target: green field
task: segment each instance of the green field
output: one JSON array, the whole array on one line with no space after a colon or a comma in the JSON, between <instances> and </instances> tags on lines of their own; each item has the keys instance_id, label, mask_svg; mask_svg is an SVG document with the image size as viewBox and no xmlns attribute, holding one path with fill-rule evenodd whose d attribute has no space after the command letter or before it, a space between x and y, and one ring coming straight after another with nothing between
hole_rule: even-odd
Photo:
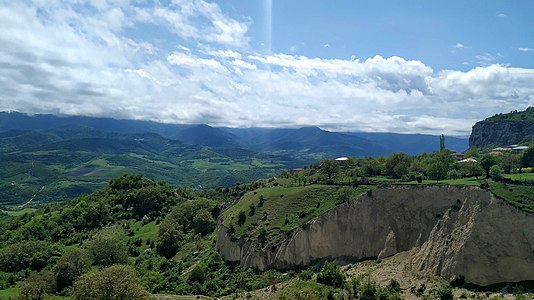
<instances>
[{"instance_id":1,"label":"green field","mask_svg":"<svg viewBox=\"0 0 534 300\"><path fill-rule=\"evenodd\" d=\"M375 176L368 179L378 182L390 183L403 184L411 184L409 185L418 184L437 184L460 185L464 185L479 186L483 181L482 176L477 179L474 177L469 177L457 179L447 179L436 182L436 180L431 180L425 179L420 183L416 181L411 181L405 182L398 179L394 179L389 177L383 176Z\"/></svg>"},{"instance_id":2,"label":"green field","mask_svg":"<svg viewBox=\"0 0 534 300\"><path fill-rule=\"evenodd\" d=\"M520 209L530 212L534 212L534 186L529 186L521 185L507 184L496 182L490 181L490 191Z\"/></svg>"},{"instance_id":3,"label":"green field","mask_svg":"<svg viewBox=\"0 0 534 300\"><path fill-rule=\"evenodd\" d=\"M518 173L514 174L508 174L502 175L506 178L512 179L515 180L534 180L534 173Z\"/></svg>"},{"instance_id":4,"label":"green field","mask_svg":"<svg viewBox=\"0 0 534 300\"><path fill-rule=\"evenodd\" d=\"M286 232L294 229L313 218L322 214L343 202L355 198L373 188L369 186L349 187L342 186L310 185L308 186L285 187L279 186L259 189L248 193L236 204L223 213L224 225L235 229L233 236L239 238L245 235L252 236L265 232L270 240L278 238L280 230ZM242 211L246 216L246 220L241 226L238 221L239 215ZM260 203L260 197L264 198L263 204Z\"/></svg>"}]
</instances>

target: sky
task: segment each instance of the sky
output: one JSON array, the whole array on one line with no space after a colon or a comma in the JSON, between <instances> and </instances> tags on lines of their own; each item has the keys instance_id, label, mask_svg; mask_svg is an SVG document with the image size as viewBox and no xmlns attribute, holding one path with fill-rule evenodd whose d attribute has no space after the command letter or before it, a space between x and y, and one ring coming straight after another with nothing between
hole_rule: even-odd
<instances>
[{"instance_id":1,"label":"sky","mask_svg":"<svg viewBox=\"0 0 534 300\"><path fill-rule=\"evenodd\" d=\"M84 115L190 124L204 123L214 126L243 127L289 127L316 126L333 131L357 131L469 135L474 123L492 115L534 107L534 1L490 0L408 1L230 0L213 1L197 0L93 0L58 0L12 1L0 0L0 111L18 111L30 114Z\"/></svg>"}]
</instances>

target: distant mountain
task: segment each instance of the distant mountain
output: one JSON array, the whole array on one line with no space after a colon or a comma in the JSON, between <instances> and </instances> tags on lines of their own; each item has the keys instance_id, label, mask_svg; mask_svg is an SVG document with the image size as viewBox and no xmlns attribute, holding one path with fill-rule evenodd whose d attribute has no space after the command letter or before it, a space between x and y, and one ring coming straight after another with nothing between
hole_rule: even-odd
<instances>
[{"instance_id":1,"label":"distant mountain","mask_svg":"<svg viewBox=\"0 0 534 300\"><path fill-rule=\"evenodd\" d=\"M174 136L176 139L190 144L196 144L203 145L211 147L221 147L225 148L234 147L239 147L242 145L237 141L237 137L223 130L216 128L203 124L185 128L175 133Z\"/></svg>"},{"instance_id":2,"label":"distant mountain","mask_svg":"<svg viewBox=\"0 0 534 300\"><path fill-rule=\"evenodd\" d=\"M380 144L358 137L336 132L325 131L317 127L305 127L296 129L269 129L247 128L234 129L226 128L226 130L238 138L240 143L252 149L263 152L276 153L282 153L294 156L305 156L321 158L330 158L338 156L352 156L356 157L369 156L378 156L386 154L386 149Z\"/></svg>"},{"instance_id":3,"label":"distant mountain","mask_svg":"<svg viewBox=\"0 0 534 300\"><path fill-rule=\"evenodd\" d=\"M77 116L61 117L50 115L35 115L31 116L16 112L0 112L0 132L15 130L25 130L76 129L82 127L89 128L104 132L122 133L126 134L145 133L149 132L158 134L166 138L171 139L178 140L188 144L197 144L212 147L239 147L240 145L232 135L222 130L203 124L192 125L186 124L166 124L149 121L131 120L120 120L109 118L101 118Z\"/></svg>"},{"instance_id":4,"label":"distant mountain","mask_svg":"<svg viewBox=\"0 0 534 300\"><path fill-rule=\"evenodd\" d=\"M530 107L523 111L515 111L504 114L498 114L476 123L473 127L469 142L470 145L479 148L488 148L518 144L524 144L534 141L534 107Z\"/></svg>"},{"instance_id":5,"label":"distant mountain","mask_svg":"<svg viewBox=\"0 0 534 300\"><path fill-rule=\"evenodd\" d=\"M416 155L425 152L431 152L439 150L439 136L434 135L414 134L382 133L353 132L348 134L357 136L380 144L387 149L387 153L389 154L397 152L404 152L411 155ZM463 152L469 148L468 142L468 138L453 137L445 136L445 144L447 149Z\"/></svg>"}]
</instances>

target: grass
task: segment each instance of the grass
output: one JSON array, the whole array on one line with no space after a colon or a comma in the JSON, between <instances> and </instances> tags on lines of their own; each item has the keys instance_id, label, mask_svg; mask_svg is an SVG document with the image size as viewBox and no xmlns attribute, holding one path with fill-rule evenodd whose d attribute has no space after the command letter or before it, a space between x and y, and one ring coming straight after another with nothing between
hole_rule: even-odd
<instances>
[{"instance_id":1,"label":"grass","mask_svg":"<svg viewBox=\"0 0 534 300\"><path fill-rule=\"evenodd\" d=\"M500 183L500 182L489 181L490 187L490 191L496 195L522 210L529 212L534 212L534 186L517 185Z\"/></svg>"},{"instance_id":2,"label":"grass","mask_svg":"<svg viewBox=\"0 0 534 300\"><path fill-rule=\"evenodd\" d=\"M228 227L233 226L235 230L234 237L239 238L245 235L254 237L264 230L267 235L268 240L273 241L279 236L280 231L287 232L320 215L349 199L353 199L372 189L372 186L346 187L319 185L288 187L279 186L259 189L248 193L236 204L223 213L224 226ZM240 212L245 212L246 218L245 223L239 226L238 221ZM260 195L265 199L263 205L260 204Z\"/></svg>"},{"instance_id":3,"label":"grass","mask_svg":"<svg viewBox=\"0 0 534 300\"><path fill-rule=\"evenodd\" d=\"M505 174L503 175L506 179L507 178L515 180L534 180L534 173L518 173L514 174Z\"/></svg>"},{"instance_id":4,"label":"grass","mask_svg":"<svg viewBox=\"0 0 534 300\"><path fill-rule=\"evenodd\" d=\"M4 300L13 299L18 295L19 289L18 287L14 287L3 290L0 290L0 300Z\"/></svg>"},{"instance_id":5,"label":"grass","mask_svg":"<svg viewBox=\"0 0 534 300\"><path fill-rule=\"evenodd\" d=\"M2 290L0 290L0 300L16 299L15 298L19 292L19 287L17 286L18 287L13 287L8 289ZM73 299L70 297L60 296L56 295L52 295L48 298L46 299L55 300L68 300Z\"/></svg>"},{"instance_id":6,"label":"grass","mask_svg":"<svg viewBox=\"0 0 534 300\"><path fill-rule=\"evenodd\" d=\"M18 209L14 208L16 209L6 211L2 211L5 212L9 215L14 216L19 216L23 215L27 213L31 213L36 211L38 209L32 208L28 208Z\"/></svg>"},{"instance_id":7,"label":"grass","mask_svg":"<svg viewBox=\"0 0 534 300\"><path fill-rule=\"evenodd\" d=\"M406 184L410 185L423 184L439 184L458 185L462 185L479 186L483 180L481 175L478 180L474 177L469 177L457 179L451 179L441 180L437 183L436 180L423 180L420 184L416 181L403 182L398 179L394 179L389 177L383 176L379 176L375 177L371 177L370 179L376 181L388 183Z\"/></svg>"},{"instance_id":8,"label":"grass","mask_svg":"<svg viewBox=\"0 0 534 300\"><path fill-rule=\"evenodd\" d=\"M156 242L158 234L159 228L155 221L145 224L141 221L137 221L133 220L122 221L118 224L105 228L103 231L104 234L110 234L116 236L120 239L127 243L128 241L133 242L140 238L142 239L141 246L137 249L142 252L150 247L147 245L147 241L151 241ZM123 225L125 226L129 226L130 230L124 228ZM129 235L129 231L133 232L133 235Z\"/></svg>"}]
</instances>

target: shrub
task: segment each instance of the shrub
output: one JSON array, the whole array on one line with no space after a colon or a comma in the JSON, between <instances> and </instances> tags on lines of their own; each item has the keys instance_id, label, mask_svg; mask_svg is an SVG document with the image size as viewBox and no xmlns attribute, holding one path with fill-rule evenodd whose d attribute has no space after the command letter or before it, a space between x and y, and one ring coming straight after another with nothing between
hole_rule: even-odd
<instances>
[{"instance_id":1,"label":"shrub","mask_svg":"<svg viewBox=\"0 0 534 300\"><path fill-rule=\"evenodd\" d=\"M438 296L440 300L449 300L453 299L453 295L452 288L447 286L445 287L443 287L438 290Z\"/></svg>"},{"instance_id":2,"label":"shrub","mask_svg":"<svg viewBox=\"0 0 534 300\"><path fill-rule=\"evenodd\" d=\"M94 240L90 242L88 248L93 257L95 265L106 266L110 266L116 264L127 263L128 259L128 251L126 246L124 242L117 237L109 235L98 235Z\"/></svg>"},{"instance_id":3,"label":"shrub","mask_svg":"<svg viewBox=\"0 0 534 300\"><path fill-rule=\"evenodd\" d=\"M246 220L246 215L244 211L241 211L238 215L237 225L238 224L240 226L244 225L244 224Z\"/></svg>"},{"instance_id":4,"label":"shrub","mask_svg":"<svg viewBox=\"0 0 534 300\"><path fill-rule=\"evenodd\" d=\"M345 276L344 275L336 264L332 262L326 262L317 276L317 282L320 283L336 287L342 287L345 280Z\"/></svg>"},{"instance_id":5,"label":"shrub","mask_svg":"<svg viewBox=\"0 0 534 300\"><path fill-rule=\"evenodd\" d=\"M65 253L57 262L53 269L53 271L56 277L57 286L57 290L60 291L64 288L71 286L77 279L91 268L92 260L91 256L84 250L79 250L77 249L72 251Z\"/></svg>"},{"instance_id":6,"label":"shrub","mask_svg":"<svg viewBox=\"0 0 534 300\"><path fill-rule=\"evenodd\" d=\"M108 299L132 299L147 300L149 299L149 295L140 282L132 268L124 265L115 265L100 271L85 274L76 281L74 285L74 289L73 298L77 300Z\"/></svg>"}]
</instances>

